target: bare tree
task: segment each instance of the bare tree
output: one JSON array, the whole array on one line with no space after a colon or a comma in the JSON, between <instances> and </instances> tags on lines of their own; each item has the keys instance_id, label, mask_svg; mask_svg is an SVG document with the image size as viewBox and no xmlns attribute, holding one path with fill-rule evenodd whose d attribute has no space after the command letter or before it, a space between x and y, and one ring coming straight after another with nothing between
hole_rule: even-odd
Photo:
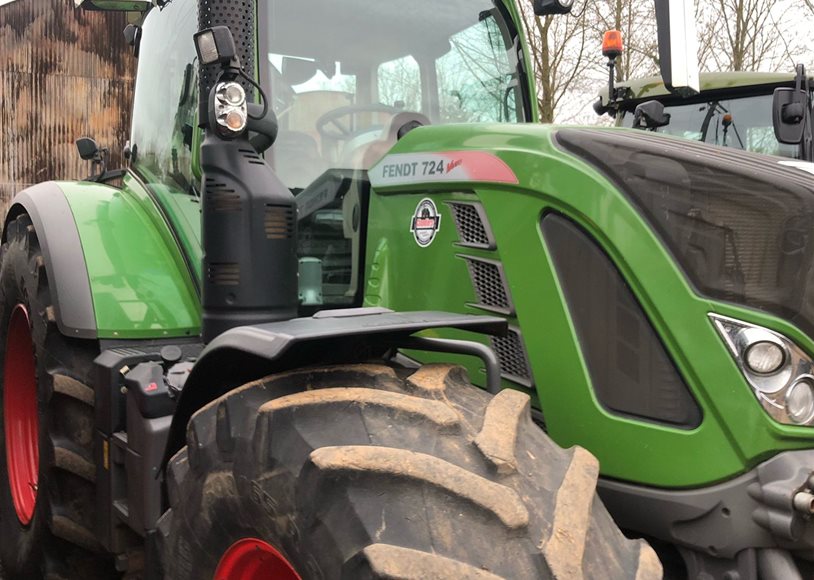
<instances>
[{"instance_id":1,"label":"bare tree","mask_svg":"<svg viewBox=\"0 0 814 580\"><path fill-rule=\"evenodd\" d=\"M583 77L591 56L587 51L589 34L586 20L588 12L585 2L571 14L563 16L552 16L538 17L534 15L531 0L524 0L521 4L521 13L528 36L529 47L533 61L535 78L538 90L538 103L541 120L545 122L553 122L558 108L569 93L574 90Z\"/></svg>"},{"instance_id":2,"label":"bare tree","mask_svg":"<svg viewBox=\"0 0 814 580\"><path fill-rule=\"evenodd\" d=\"M621 57L616 60L616 80L620 81L656 73L658 69L658 47L655 23L655 2L651 0L598 0L592 3L592 13L588 20L594 37L601 39L604 32L611 29L622 31L625 49Z\"/></svg>"},{"instance_id":3,"label":"bare tree","mask_svg":"<svg viewBox=\"0 0 814 580\"><path fill-rule=\"evenodd\" d=\"M701 23L699 27L702 46L706 45L710 47L701 63L703 68L710 69L740 71L752 71L779 68L782 63L791 64L801 53L803 47L788 42L796 37L788 28L797 10L790 11L792 4L781 0L714 0L703 4L700 10ZM812 6L812 0L804 0L807 6Z\"/></svg>"}]
</instances>

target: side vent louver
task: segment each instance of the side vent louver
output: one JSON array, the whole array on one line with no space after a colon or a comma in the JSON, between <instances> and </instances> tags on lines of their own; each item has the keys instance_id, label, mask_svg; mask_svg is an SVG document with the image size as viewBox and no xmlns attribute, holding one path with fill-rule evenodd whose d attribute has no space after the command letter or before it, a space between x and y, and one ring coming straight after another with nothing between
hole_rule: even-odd
<instances>
[{"instance_id":1,"label":"side vent louver","mask_svg":"<svg viewBox=\"0 0 814 580\"><path fill-rule=\"evenodd\" d=\"M502 265L497 261L461 255L460 257L466 260L478 300L473 306L486 310L506 315L514 315L514 310Z\"/></svg>"},{"instance_id":2,"label":"side vent louver","mask_svg":"<svg viewBox=\"0 0 814 580\"><path fill-rule=\"evenodd\" d=\"M534 384L527 355L520 331L511 327L506 337L491 336L492 347L498 357L501 369L501 373L504 378L531 389Z\"/></svg>"},{"instance_id":3,"label":"side vent louver","mask_svg":"<svg viewBox=\"0 0 814 580\"><path fill-rule=\"evenodd\" d=\"M228 187L226 183L220 182L212 178L206 178L207 197L214 212L229 212L240 211L241 207L241 202L240 197L233 188Z\"/></svg>"},{"instance_id":4,"label":"side vent louver","mask_svg":"<svg viewBox=\"0 0 814 580\"><path fill-rule=\"evenodd\" d=\"M293 236L295 215L294 217L294 207L287 206L267 205L265 210L264 221L265 234L267 239L288 239Z\"/></svg>"},{"instance_id":5,"label":"side vent louver","mask_svg":"<svg viewBox=\"0 0 814 580\"><path fill-rule=\"evenodd\" d=\"M247 159L249 163L259 165L264 163L263 159L257 152L252 149L239 149L245 159Z\"/></svg>"},{"instance_id":6,"label":"side vent louver","mask_svg":"<svg viewBox=\"0 0 814 580\"><path fill-rule=\"evenodd\" d=\"M459 238L459 246L491 250L497 249L484 209L480 203L464 202L448 202L452 213Z\"/></svg>"},{"instance_id":7,"label":"side vent louver","mask_svg":"<svg viewBox=\"0 0 814 580\"><path fill-rule=\"evenodd\" d=\"M207 269L207 277L212 284L224 286L235 286L240 284L240 268L239 264L233 263L210 263Z\"/></svg>"}]
</instances>

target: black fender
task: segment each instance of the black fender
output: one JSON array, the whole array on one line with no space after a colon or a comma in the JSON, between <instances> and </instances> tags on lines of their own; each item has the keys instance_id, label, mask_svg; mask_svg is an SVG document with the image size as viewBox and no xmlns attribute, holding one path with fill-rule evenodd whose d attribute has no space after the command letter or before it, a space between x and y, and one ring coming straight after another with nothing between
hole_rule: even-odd
<instances>
[{"instance_id":1,"label":"black fender","mask_svg":"<svg viewBox=\"0 0 814 580\"><path fill-rule=\"evenodd\" d=\"M489 375L499 380L500 373L498 359L491 349L479 343L466 341L413 338L411 334L431 328L452 328L483 334L506 335L508 322L500 317L436 312L411 312L397 313L384 308L360 308L356 309L322 311L312 317L231 329L218 336L204 349L191 371L178 400L170 429L162 467L185 445L187 424L195 412L235 388L273 373L310 366L354 363L382 358L392 349L402 346L428 350L439 350L477 356L484 360Z\"/></svg>"},{"instance_id":2,"label":"black fender","mask_svg":"<svg viewBox=\"0 0 814 580\"><path fill-rule=\"evenodd\" d=\"M44 182L26 189L15 196L5 218L1 242L6 243L6 233L8 225L21 214L28 214L35 229L43 255L53 301L54 313L59 331L66 336L90 339L97 339L97 327L87 267L79 233L70 207L63 191L57 182Z\"/></svg>"}]
</instances>

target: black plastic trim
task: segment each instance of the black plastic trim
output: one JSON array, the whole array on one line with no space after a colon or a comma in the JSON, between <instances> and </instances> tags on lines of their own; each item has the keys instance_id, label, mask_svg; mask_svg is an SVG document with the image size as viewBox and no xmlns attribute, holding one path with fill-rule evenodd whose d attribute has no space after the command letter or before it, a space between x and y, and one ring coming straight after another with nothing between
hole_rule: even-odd
<instances>
[{"instance_id":1,"label":"black plastic trim","mask_svg":"<svg viewBox=\"0 0 814 580\"><path fill-rule=\"evenodd\" d=\"M683 429L692 429L702 424L703 412L641 304L614 262L591 235L567 217L551 212L543 216L540 227L552 260L590 377L592 388L597 400L608 413Z\"/></svg>"},{"instance_id":2,"label":"black plastic trim","mask_svg":"<svg viewBox=\"0 0 814 580\"><path fill-rule=\"evenodd\" d=\"M753 548L780 548L809 552L814 548L814 519L794 508L794 498L800 493L811 493L811 479L814 468L814 450L801 450L781 453L743 474L728 481L694 489L663 489L603 478L598 481L598 493L619 527L722 559L736 558L743 550Z\"/></svg>"},{"instance_id":3,"label":"black plastic trim","mask_svg":"<svg viewBox=\"0 0 814 580\"><path fill-rule=\"evenodd\" d=\"M460 201L448 201L444 203L449 206L458 234L459 240L456 244L461 247L465 247L493 251L497 249L497 245L495 239L488 217L483 206L480 202ZM476 211L488 242L485 244L465 241L463 229L460 224L456 208L456 206L467 206L471 207Z\"/></svg>"},{"instance_id":4,"label":"black plastic trim","mask_svg":"<svg viewBox=\"0 0 814 580\"><path fill-rule=\"evenodd\" d=\"M497 260L487 259L464 254L456 254L456 257L460 258L466 261L474 291L479 301L475 303L467 303L468 306L490 312L501 314L507 316L514 316L515 311L511 294L503 266L501 262ZM473 263L484 263L495 267L498 271L501 283L506 299L506 307L495 306L483 303L481 293L473 272Z\"/></svg>"},{"instance_id":5,"label":"black plastic trim","mask_svg":"<svg viewBox=\"0 0 814 580\"><path fill-rule=\"evenodd\" d=\"M383 309L356 309L323 311L317 316L258 325L233 328L216 337L203 351L189 377L179 398L168 440L164 463L184 444L187 423L195 411L234 388L268 374L313 365L345 364L383 358L395 345L407 340L416 332L432 328L452 328L484 334L504 334L507 330L507 321L499 317L464 315L430 311L397 313Z\"/></svg>"},{"instance_id":6,"label":"black plastic trim","mask_svg":"<svg viewBox=\"0 0 814 580\"><path fill-rule=\"evenodd\" d=\"M44 182L23 190L14 198L5 220L2 239L5 243L8 224L21 214L26 213L32 220L45 261L45 266L52 294L55 318L60 332L67 336L89 339L97 338L97 328L90 283L80 238L72 212L63 191L56 182Z\"/></svg>"}]
</instances>

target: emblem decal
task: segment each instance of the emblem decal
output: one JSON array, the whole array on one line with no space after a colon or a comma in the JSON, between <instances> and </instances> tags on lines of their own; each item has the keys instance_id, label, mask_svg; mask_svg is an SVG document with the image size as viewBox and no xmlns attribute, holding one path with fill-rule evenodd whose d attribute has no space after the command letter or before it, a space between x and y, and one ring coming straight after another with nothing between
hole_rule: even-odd
<instances>
[{"instance_id":1,"label":"emblem decal","mask_svg":"<svg viewBox=\"0 0 814 580\"><path fill-rule=\"evenodd\" d=\"M440 226L441 217L438 212L435 204L430 198L424 198L419 203L412 218L410 230L417 244L422 247L427 247L432 243Z\"/></svg>"}]
</instances>

